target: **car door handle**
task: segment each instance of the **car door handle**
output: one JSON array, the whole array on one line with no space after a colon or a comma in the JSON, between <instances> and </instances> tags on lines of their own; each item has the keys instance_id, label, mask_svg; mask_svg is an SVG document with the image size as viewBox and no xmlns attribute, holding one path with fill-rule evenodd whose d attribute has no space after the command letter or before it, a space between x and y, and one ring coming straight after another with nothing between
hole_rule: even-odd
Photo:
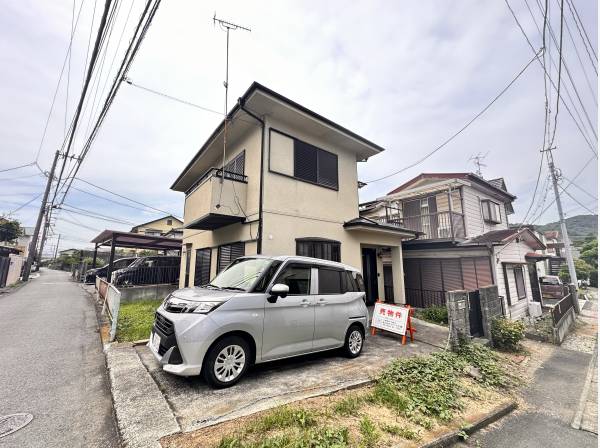
<instances>
[{"instance_id":1,"label":"car door handle","mask_svg":"<svg viewBox=\"0 0 600 448\"><path fill-rule=\"evenodd\" d=\"M317 303L319 304L317 305L323 306L327 304L327 300L323 298L322 298L320 299L319 299Z\"/></svg>"},{"instance_id":2,"label":"car door handle","mask_svg":"<svg viewBox=\"0 0 600 448\"><path fill-rule=\"evenodd\" d=\"M302 307L308 307L310 305L310 301L308 299L304 299L300 302Z\"/></svg>"}]
</instances>

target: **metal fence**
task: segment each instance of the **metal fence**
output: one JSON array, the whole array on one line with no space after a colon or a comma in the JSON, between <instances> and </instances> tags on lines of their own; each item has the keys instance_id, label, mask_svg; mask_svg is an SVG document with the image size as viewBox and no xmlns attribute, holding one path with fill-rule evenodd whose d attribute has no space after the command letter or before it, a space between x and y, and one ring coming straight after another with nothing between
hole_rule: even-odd
<instances>
[{"instance_id":1,"label":"metal fence","mask_svg":"<svg viewBox=\"0 0 600 448\"><path fill-rule=\"evenodd\" d=\"M143 285L166 284L175 284L179 283L180 265L175 266L165 266L137 267L129 268L112 273L111 278L112 282L115 286L124 287Z\"/></svg>"},{"instance_id":2,"label":"metal fence","mask_svg":"<svg viewBox=\"0 0 600 448\"><path fill-rule=\"evenodd\" d=\"M560 321L563 317L570 309L574 307L573 299L571 294L568 294L562 299L553 306L552 311L552 315L554 326L557 326Z\"/></svg>"},{"instance_id":3,"label":"metal fence","mask_svg":"<svg viewBox=\"0 0 600 448\"><path fill-rule=\"evenodd\" d=\"M406 288L405 289L406 295L406 299L407 303L414 307L423 308L434 306L446 306L446 297L444 291L437 291Z\"/></svg>"}]
</instances>

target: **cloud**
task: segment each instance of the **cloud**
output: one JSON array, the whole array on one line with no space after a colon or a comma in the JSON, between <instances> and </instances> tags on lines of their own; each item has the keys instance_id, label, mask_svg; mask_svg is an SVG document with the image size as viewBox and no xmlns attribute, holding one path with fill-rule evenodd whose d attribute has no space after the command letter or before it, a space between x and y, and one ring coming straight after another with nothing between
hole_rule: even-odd
<instances>
[{"instance_id":1,"label":"cloud","mask_svg":"<svg viewBox=\"0 0 600 448\"><path fill-rule=\"evenodd\" d=\"M302 2L271 1L261 3L183 0L163 2L129 75L140 84L219 111L223 106L223 93L225 33L212 24L213 13L251 27L253 32L232 31L230 50L230 106L254 79L385 147L386 151L359 166L359 177L366 181L405 167L433 149L480 111L533 56L504 3L467 0L448 2ZM219 116L184 106L124 84L81 170L80 176L131 198L182 214L183 196L169 190L169 186L219 122ZM71 2L10 2L0 21L0 168L30 162L36 154L68 42L71 23ZM544 89L541 68L534 64L490 110L453 142L419 166L387 180L372 184L359 191L362 201L378 197L420 172L475 170L468 157L479 152L488 153L484 175L490 178L504 176L511 191L517 195L515 220L520 219L530 203L537 174L544 123ZM566 112L561 106L558 123L556 161L566 175L573 177L592 155ZM93 4L86 0L75 36L72 56L68 117L73 113L82 83ZM133 222L144 222L156 216L73 191L66 202ZM39 161L46 170L63 137L66 88L63 81ZM0 210L12 209L42 190L42 177L0 183L0 202ZM590 92L570 41L565 37L565 58L593 123L597 120L596 97ZM81 247L95 232L59 220L56 231L74 239L63 244ZM110 76L108 70L130 4L124 2L118 15L99 86ZM597 35L596 3L575 1L594 43ZM524 3L510 2L536 48L542 43ZM597 192L597 161L592 162L577 182L588 191ZM118 62L144 3L135 2L119 50ZM17 214L26 225L33 225L36 209L28 206ZM85 226L128 228L83 217L77 217ZM557 216L552 208L540 220L551 221ZM587 204L590 198L575 190L572 194ZM573 209L577 205L567 197L564 208ZM593 72L584 56L583 63L589 77ZM75 148L78 153L84 140L80 135ZM97 7L95 23L97 27L101 5ZM553 26L558 30L555 7ZM24 175L36 172L31 169L18 173ZM90 186L77 186L97 193ZM87 126L87 112L82 122Z\"/></svg>"}]
</instances>

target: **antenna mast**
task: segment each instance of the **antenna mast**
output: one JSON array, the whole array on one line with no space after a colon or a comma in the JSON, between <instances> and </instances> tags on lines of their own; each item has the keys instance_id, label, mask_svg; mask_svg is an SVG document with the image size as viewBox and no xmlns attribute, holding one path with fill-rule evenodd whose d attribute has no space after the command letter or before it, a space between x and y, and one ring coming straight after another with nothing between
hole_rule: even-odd
<instances>
[{"instance_id":1,"label":"antenna mast","mask_svg":"<svg viewBox=\"0 0 600 448\"><path fill-rule=\"evenodd\" d=\"M476 174L483 179L481 167L486 167L487 165L482 162L487 156L489 154L489 150L485 155L482 155L480 151L476 156L472 156L468 159L471 161L477 166Z\"/></svg>"},{"instance_id":2,"label":"antenna mast","mask_svg":"<svg viewBox=\"0 0 600 448\"><path fill-rule=\"evenodd\" d=\"M225 89L224 114L224 132L223 153L221 183L223 183L225 175L226 150L227 140L228 110L228 92L229 58L229 34L230 30L242 30L250 32L252 29L217 18L215 12L213 19L213 23L215 26L218 22L222 29L226 31L226 59L225 80L223 84Z\"/></svg>"}]
</instances>

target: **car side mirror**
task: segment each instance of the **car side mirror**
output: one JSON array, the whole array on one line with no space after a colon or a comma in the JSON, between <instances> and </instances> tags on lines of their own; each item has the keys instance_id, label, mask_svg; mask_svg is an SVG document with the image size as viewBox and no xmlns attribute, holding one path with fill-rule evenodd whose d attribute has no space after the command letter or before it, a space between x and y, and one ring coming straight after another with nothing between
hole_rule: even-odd
<instances>
[{"instance_id":1,"label":"car side mirror","mask_svg":"<svg viewBox=\"0 0 600 448\"><path fill-rule=\"evenodd\" d=\"M279 297L284 298L288 295L289 291L289 286L284 284L274 284L270 291L270 295L267 300L271 303L275 303Z\"/></svg>"}]
</instances>

